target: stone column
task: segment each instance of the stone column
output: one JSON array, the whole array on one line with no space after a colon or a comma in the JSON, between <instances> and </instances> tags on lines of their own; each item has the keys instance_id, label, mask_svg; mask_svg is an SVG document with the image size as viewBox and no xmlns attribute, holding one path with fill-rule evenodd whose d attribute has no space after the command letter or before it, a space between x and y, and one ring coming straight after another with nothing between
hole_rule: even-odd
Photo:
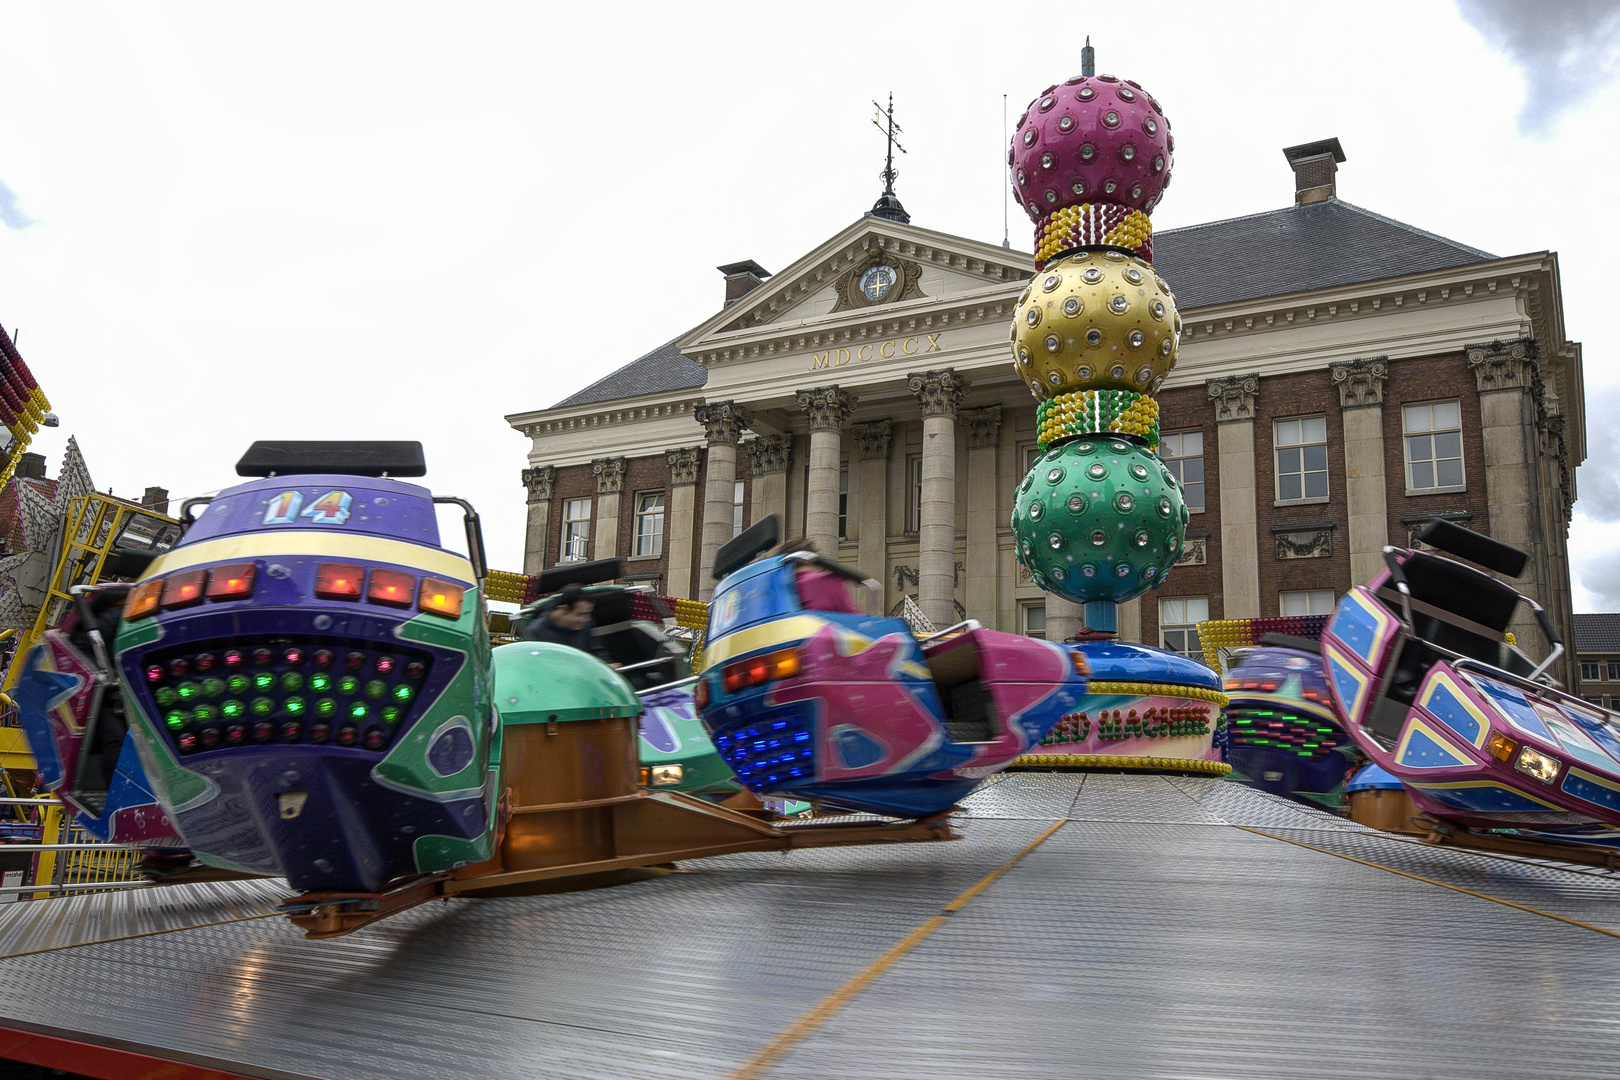
<instances>
[{"instance_id":1,"label":"stone column","mask_svg":"<svg viewBox=\"0 0 1620 1080\"><path fill-rule=\"evenodd\" d=\"M797 403L809 419L810 438L806 514L806 536L820 553L834 559L838 556L838 515L839 475L841 468L841 431L857 398L835 385L797 391Z\"/></svg>"},{"instance_id":2,"label":"stone column","mask_svg":"<svg viewBox=\"0 0 1620 1080\"><path fill-rule=\"evenodd\" d=\"M787 539L787 480L791 459L792 436L787 434L760 436L741 444L749 459L751 472L750 521L756 522L773 513L778 515L784 532L783 540Z\"/></svg>"},{"instance_id":3,"label":"stone column","mask_svg":"<svg viewBox=\"0 0 1620 1080\"><path fill-rule=\"evenodd\" d=\"M552 465L523 469L521 477L527 492L527 510L523 574L536 576L546 568L550 525L550 512L553 495L556 470Z\"/></svg>"},{"instance_id":4,"label":"stone column","mask_svg":"<svg viewBox=\"0 0 1620 1080\"><path fill-rule=\"evenodd\" d=\"M1142 619L1141 615L1144 598L1139 596L1117 605L1116 619L1117 623L1117 640L1142 644Z\"/></svg>"},{"instance_id":5,"label":"stone column","mask_svg":"<svg viewBox=\"0 0 1620 1080\"><path fill-rule=\"evenodd\" d=\"M1254 428L1255 407L1259 385L1258 373L1207 380L1206 391L1215 408L1218 427L1218 449L1222 550L1223 619L1260 617L1261 611L1258 563L1257 503Z\"/></svg>"},{"instance_id":6,"label":"stone column","mask_svg":"<svg viewBox=\"0 0 1620 1080\"><path fill-rule=\"evenodd\" d=\"M872 423L852 426L851 431L859 446L860 470L858 517L859 522L857 568L868 578L882 582L887 581L887 470L892 434L892 422L886 419ZM883 599L880 594L878 601L881 608Z\"/></svg>"},{"instance_id":7,"label":"stone column","mask_svg":"<svg viewBox=\"0 0 1620 1080\"><path fill-rule=\"evenodd\" d=\"M667 451L665 456L670 473L670 486L666 512L668 516L667 579L664 587L667 595L679 598L690 598L692 590L692 570L697 476L702 462L702 447L688 447Z\"/></svg>"},{"instance_id":8,"label":"stone column","mask_svg":"<svg viewBox=\"0 0 1620 1080\"><path fill-rule=\"evenodd\" d=\"M699 599L705 601L711 597L716 583L712 576L715 556L721 546L732 538L732 528L737 445L749 419L745 410L732 400L703 403L694 409L694 418L705 427L707 438L707 464L698 574L699 578Z\"/></svg>"},{"instance_id":9,"label":"stone column","mask_svg":"<svg viewBox=\"0 0 1620 1080\"><path fill-rule=\"evenodd\" d=\"M997 454L999 446L1002 408L995 406L960 411L959 418L967 434L967 469L968 473L966 519L967 544L965 605L967 617L980 620L987 627L995 627L999 602L998 546L996 537L998 512Z\"/></svg>"},{"instance_id":10,"label":"stone column","mask_svg":"<svg viewBox=\"0 0 1620 1080\"><path fill-rule=\"evenodd\" d=\"M919 604L925 616L941 628L956 622L955 591L955 564L956 422L957 406L969 383L950 368L909 374L907 387L917 396L923 417L922 482L919 540Z\"/></svg>"},{"instance_id":11,"label":"stone column","mask_svg":"<svg viewBox=\"0 0 1620 1080\"><path fill-rule=\"evenodd\" d=\"M1081 630L1085 625L1083 605L1049 592L1045 599L1046 629L1046 639L1058 643L1064 642Z\"/></svg>"},{"instance_id":12,"label":"stone column","mask_svg":"<svg viewBox=\"0 0 1620 1080\"><path fill-rule=\"evenodd\" d=\"M627 463L626 457L601 457L592 461L592 471L597 479L596 527L593 558L599 560L613 558L618 554L618 536L623 482Z\"/></svg>"},{"instance_id":13,"label":"stone column","mask_svg":"<svg viewBox=\"0 0 1620 1080\"><path fill-rule=\"evenodd\" d=\"M1380 356L1330 364L1329 375L1338 388L1343 426L1351 583L1367 583L1383 566L1382 548L1388 543L1387 495L1382 418L1383 387L1388 373L1388 357Z\"/></svg>"},{"instance_id":14,"label":"stone column","mask_svg":"<svg viewBox=\"0 0 1620 1080\"><path fill-rule=\"evenodd\" d=\"M1549 570L1544 530L1535 393L1539 390L1539 357L1533 339L1465 346L1466 363L1475 376L1479 397L1484 455L1484 478L1491 536L1530 554L1523 576L1512 582L1520 591L1541 603L1557 621L1557 608L1548 595ZM1544 638L1532 613L1520 609L1509 628L1532 656L1541 656ZM1566 650L1573 651L1573 643L1566 638Z\"/></svg>"}]
</instances>

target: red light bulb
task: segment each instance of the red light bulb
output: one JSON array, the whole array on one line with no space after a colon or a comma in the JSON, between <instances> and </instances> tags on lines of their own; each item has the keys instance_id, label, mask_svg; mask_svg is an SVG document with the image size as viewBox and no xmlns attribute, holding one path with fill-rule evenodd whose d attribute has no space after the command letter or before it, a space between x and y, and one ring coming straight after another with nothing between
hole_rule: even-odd
<instances>
[{"instance_id":1,"label":"red light bulb","mask_svg":"<svg viewBox=\"0 0 1620 1080\"><path fill-rule=\"evenodd\" d=\"M275 654L272 649L265 647L259 647L253 651L253 660L256 665L263 666L267 666L274 662Z\"/></svg>"},{"instance_id":2,"label":"red light bulb","mask_svg":"<svg viewBox=\"0 0 1620 1080\"><path fill-rule=\"evenodd\" d=\"M164 674L164 669L158 665L150 665L145 670L145 675L149 682L156 683L162 681Z\"/></svg>"},{"instance_id":3,"label":"red light bulb","mask_svg":"<svg viewBox=\"0 0 1620 1080\"><path fill-rule=\"evenodd\" d=\"M377 672L381 674L386 674L392 672L397 666L397 661L392 656L380 656L376 661L375 667Z\"/></svg>"},{"instance_id":4,"label":"red light bulb","mask_svg":"<svg viewBox=\"0 0 1620 1080\"><path fill-rule=\"evenodd\" d=\"M169 663L168 668L170 674L177 678L186 675L190 669L190 663L184 657L176 658Z\"/></svg>"},{"instance_id":5,"label":"red light bulb","mask_svg":"<svg viewBox=\"0 0 1620 1080\"><path fill-rule=\"evenodd\" d=\"M352 671L358 671L365 665L366 657L363 652L355 651L351 651L345 655L345 666Z\"/></svg>"},{"instance_id":6,"label":"red light bulb","mask_svg":"<svg viewBox=\"0 0 1620 1080\"><path fill-rule=\"evenodd\" d=\"M283 654L283 659L288 665L295 666L301 664L303 660L303 651L297 647L288 647Z\"/></svg>"},{"instance_id":7,"label":"red light bulb","mask_svg":"<svg viewBox=\"0 0 1620 1080\"><path fill-rule=\"evenodd\" d=\"M240 650L234 649L230 649L224 653L224 663L227 668L235 668L241 666L244 662L244 655Z\"/></svg>"},{"instance_id":8,"label":"red light bulb","mask_svg":"<svg viewBox=\"0 0 1620 1080\"><path fill-rule=\"evenodd\" d=\"M331 650L322 648L315 651L312 656L313 663L318 667L323 668L327 667L333 662L334 656Z\"/></svg>"}]
</instances>

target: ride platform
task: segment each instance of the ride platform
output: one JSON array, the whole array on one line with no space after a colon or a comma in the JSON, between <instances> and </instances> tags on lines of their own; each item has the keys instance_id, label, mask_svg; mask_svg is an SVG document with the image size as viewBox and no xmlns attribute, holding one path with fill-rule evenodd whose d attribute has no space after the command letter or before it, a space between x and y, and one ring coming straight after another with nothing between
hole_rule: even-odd
<instances>
[{"instance_id":1,"label":"ride platform","mask_svg":"<svg viewBox=\"0 0 1620 1080\"><path fill-rule=\"evenodd\" d=\"M288 891L281 882L255 880L154 888L0 907L0 1056L98 1077L414 1080L418 1078L700 1078L1183 1077L1612 1076L1614 1004L1620 1000L1620 878L1605 870L1430 845L1373 830L1212 777L1023 772L1002 775L964 802L959 842L741 853L685 862L673 874L609 888L513 898L436 900L334 941L310 941L275 910Z\"/></svg>"}]
</instances>

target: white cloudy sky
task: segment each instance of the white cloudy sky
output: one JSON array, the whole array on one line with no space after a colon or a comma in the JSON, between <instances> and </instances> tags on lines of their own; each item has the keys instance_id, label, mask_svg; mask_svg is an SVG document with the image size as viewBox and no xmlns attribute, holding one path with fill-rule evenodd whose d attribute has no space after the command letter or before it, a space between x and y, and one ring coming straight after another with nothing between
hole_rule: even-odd
<instances>
[{"instance_id":1,"label":"white cloudy sky","mask_svg":"<svg viewBox=\"0 0 1620 1080\"><path fill-rule=\"evenodd\" d=\"M1078 72L1083 35L1092 33L1102 69L1138 79L1164 103L1177 133L1176 183L1154 219L1161 229L1275 208L1291 201L1292 180L1280 147L1336 134L1347 150L1339 194L1362 206L1499 254L1559 251L1569 336L1584 343L1592 441L1572 538L1579 610L1620 610L1620 425L1620 370L1601 292L1620 268L1620 2L1604 0L1420 0L1329 5L1200 2L1126 6L1150 20L1129 30L1071 5L1042 25L1041 7L958 3L752 3L728 4L5 4L0 16L0 314L64 421L35 444L54 460L75 433L99 485L125 495L159 483L181 498L228 485L239 453L256 437L421 438L434 489L471 498L482 510L493 565L520 566L526 440L503 424L504 413L545 406L709 316L722 298L717 264L751 257L775 271L856 218L877 196L882 140L870 124L871 100L893 90L906 148L898 190L917 225L994 242L1003 235L1003 93L1013 116L1044 87ZM1013 218L1013 244L1028 250L1029 225Z\"/></svg>"}]
</instances>

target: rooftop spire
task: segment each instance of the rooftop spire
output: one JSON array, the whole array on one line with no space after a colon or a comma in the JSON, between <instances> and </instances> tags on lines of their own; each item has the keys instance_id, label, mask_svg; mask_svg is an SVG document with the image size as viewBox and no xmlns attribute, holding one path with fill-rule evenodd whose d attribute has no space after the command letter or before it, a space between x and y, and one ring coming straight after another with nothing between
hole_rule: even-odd
<instances>
[{"instance_id":1,"label":"rooftop spire","mask_svg":"<svg viewBox=\"0 0 1620 1080\"><path fill-rule=\"evenodd\" d=\"M1094 50L1087 34L1086 43L1082 50L1082 65L1081 76L1086 77L1095 76Z\"/></svg>"},{"instance_id":2,"label":"rooftop spire","mask_svg":"<svg viewBox=\"0 0 1620 1080\"><path fill-rule=\"evenodd\" d=\"M887 148L885 169L879 174L884 183L884 192L871 210L871 214L904 224L909 224L910 217L894 193L894 182L898 175L893 163L895 149L906 154L904 147L899 144L896 137L902 130L894 123L892 91L889 96L887 109L873 101L877 112L872 123L886 134Z\"/></svg>"}]
</instances>

